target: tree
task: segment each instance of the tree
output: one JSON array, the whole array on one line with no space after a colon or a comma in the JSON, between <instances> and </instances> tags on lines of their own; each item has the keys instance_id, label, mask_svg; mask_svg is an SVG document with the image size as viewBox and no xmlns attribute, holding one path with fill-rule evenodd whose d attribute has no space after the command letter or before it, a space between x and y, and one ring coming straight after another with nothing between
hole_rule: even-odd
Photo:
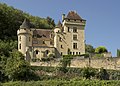
<instances>
[{"instance_id":1,"label":"tree","mask_svg":"<svg viewBox=\"0 0 120 86\"><path fill-rule=\"evenodd\" d=\"M85 52L88 53L94 53L95 51L94 47L92 45L88 44L86 44L85 47Z\"/></svg>"},{"instance_id":2,"label":"tree","mask_svg":"<svg viewBox=\"0 0 120 86\"><path fill-rule=\"evenodd\" d=\"M24 60L24 56L18 51L16 50L11 53L11 57L7 60L7 63L5 69L6 75L8 76L9 80L30 80L31 78L32 72L31 72L29 63Z\"/></svg>"},{"instance_id":3,"label":"tree","mask_svg":"<svg viewBox=\"0 0 120 86\"><path fill-rule=\"evenodd\" d=\"M99 71L99 74L98 72L97 77L101 80L109 80L109 75L105 69L101 68Z\"/></svg>"},{"instance_id":4,"label":"tree","mask_svg":"<svg viewBox=\"0 0 120 86\"><path fill-rule=\"evenodd\" d=\"M13 8L15 7L8 6L5 4L0 3L0 39L5 40L12 40L10 39L15 40L17 40L17 33L16 33L22 23L25 18L30 20L32 24L31 23L30 27L39 28L52 29L55 25L54 20L52 18L48 17L47 19L45 18L41 18L37 16L33 16L20 10Z\"/></svg>"},{"instance_id":5,"label":"tree","mask_svg":"<svg viewBox=\"0 0 120 86\"><path fill-rule=\"evenodd\" d=\"M102 53L108 52L108 51L104 46L100 46L95 49L95 53L101 54Z\"/></svg>"},{"instance_id":6,"label":"tree","mask_svg":"<svg viewBox=\"0 0 120 86\"><path fill-rule=\"evenodd\" d=\"M95 76L95 70L93 68L87 67L83 69L82 72L82 76L86 78L86 79L90 79L90 78Z\"/></svg>"},{"instance_id":7,"label":"tree","mask_svg":"<svg viewBox=\"0 0 120 86\"><path fill-rule=\"evenodd\" d=\"M120 57L120 49L117 49L117 57Z\"/></svg>"}]
</instances>

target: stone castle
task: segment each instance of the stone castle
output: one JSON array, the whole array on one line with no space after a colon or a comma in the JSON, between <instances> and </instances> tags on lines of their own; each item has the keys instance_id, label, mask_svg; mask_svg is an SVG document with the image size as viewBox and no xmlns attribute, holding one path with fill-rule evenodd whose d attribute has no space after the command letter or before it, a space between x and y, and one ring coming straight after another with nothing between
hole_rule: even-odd
<instances>
[{"instance_id":1,"label":"stone castle","mask_svg":"<svg viewBox=\"0 0 120 86\"><path fill-rule=\"evenodd\" d=\"M47 57L52 54L53 55L56 57L61 57L63 55L69 55L67 54L76 55L85 54L85 43L84 30L85 28L86 20L82 19L76 12L72 11L70 11L67 15L67 17L64 13L62 16L62 22L61 24L60 20L54 29L46 29L42 28L40 29L32 28L30 27L30 23L26 18L20 27L17 32L18 38L18 49L21 53L25 55L26 59L29 60L33 58L39 58L39 59Z\"/></svg>"},{"instance_id":2,"label":"stone castle","mask_svg":"<svg viewBox=\"0 0 120 86\"><path fill-rule=\"evenodd\" d=\"M67 54L76 55L85 54L85 41L84 32L86 21L87 20L82 19L76 12L72 11L70 11L67 15L67 17L64 13L62 16L62 23L59 21L55 28L51 29L45 29L41 28L41 29L32 28L30 27L30 23L26 18L20 27L17 32L18 38L18 50L27 58L25 59L29 61L32 59L39 59L49 57L51 54L55 56L56 57L60 57L63 55L69 55ZM79 58L81 57L76 58L76 57L71 60L71 64L70 67L81 67L79 68L88 67L99 68L103 67L105 69L109 69L120 70L120 58L112 58L111 53L107 53L103 56L107 58L96 58L95 59L91 58ZM59 66L60 62L60 58L55 61L45 62L31 62L30 64L33 66ZM108 58L106 57L110 57Z\"/></svg>"}]
</instances>

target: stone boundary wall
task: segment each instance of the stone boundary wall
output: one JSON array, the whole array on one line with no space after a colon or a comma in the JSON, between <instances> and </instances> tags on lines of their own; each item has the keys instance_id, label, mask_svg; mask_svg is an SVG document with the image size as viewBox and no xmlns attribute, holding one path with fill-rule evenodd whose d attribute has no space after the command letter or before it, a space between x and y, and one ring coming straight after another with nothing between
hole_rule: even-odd
<instances>
[{"instance_id":1,"label":"stone boundary wall","mask_svg":"<svg viewBox=\"0 0 120 86\"><path fill-rule=\"evenodd\" d=\"M104 67L102 68L107 69L120 70L120 58L116 57L118 58L113 57L115 58L102 58L98 59L98 58L95 59L91 58L93 59L87 58L80 58L82 59L78 58L73 58L75 59L71 60L71 64L70 67L75 67L82 68L86 67L99 68ZM58 61L43 62L31 62L31 65L34 66L55 66L53 67L58 66L60 66L60 60L56 60Z\"/></svg>"}]
</instances>

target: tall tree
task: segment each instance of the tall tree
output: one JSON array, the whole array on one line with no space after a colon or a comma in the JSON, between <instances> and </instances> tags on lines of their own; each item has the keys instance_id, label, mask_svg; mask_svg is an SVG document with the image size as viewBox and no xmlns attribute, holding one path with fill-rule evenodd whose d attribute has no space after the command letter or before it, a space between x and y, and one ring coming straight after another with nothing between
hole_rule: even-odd
<instances>
[{"instance_id":1,"label":"tall tree","mask_svg":"<svg viewBox=\"0 0 120 86\"><path fill-rule=\"evenodd\" d=\"M104 53L109 51L105 48L107 47L101 46L100 46L95 49L95 53L100 53L98 54Z\"/></svg>"}]
</instances>

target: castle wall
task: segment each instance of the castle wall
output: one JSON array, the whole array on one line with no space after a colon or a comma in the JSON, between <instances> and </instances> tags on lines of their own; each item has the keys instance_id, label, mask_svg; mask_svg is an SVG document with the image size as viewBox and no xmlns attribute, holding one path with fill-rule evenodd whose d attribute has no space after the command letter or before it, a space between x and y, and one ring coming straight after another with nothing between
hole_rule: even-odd
<instances>
[{"instance_id":1,"label":"castle wall","mask_svg":"<svg viewBox=\"0 0 120 86\"><path fill-rule=\"evenodd\" d=\"M109 69L120 70L120 58L108 58L94 59L88 59L90 58L83 59L85 58L80 59L76 58L77 59L73 59L71 62L70 68L71 67L75 67L82 68L86 67L99 68L103 67L105 69ZM56 61L46 62L31 62L31 65L34 66L60 66L59 63L60 65L60 60Z\"/></svg>"}]
</instances>

